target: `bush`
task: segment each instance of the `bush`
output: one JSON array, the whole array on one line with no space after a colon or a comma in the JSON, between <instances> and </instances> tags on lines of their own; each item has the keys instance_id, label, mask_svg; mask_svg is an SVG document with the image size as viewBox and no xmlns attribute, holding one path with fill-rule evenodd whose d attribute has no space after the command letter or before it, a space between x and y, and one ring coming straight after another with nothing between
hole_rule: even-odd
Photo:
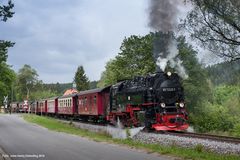
<instances>
[{"instance_id":1,"label":"bush","mask_svg":"<svg viewBox=\"0 0 240 160\"><path fill-rule=\"evenodd\" d=\"M216 132L214 131L227 132L239 136L240 136L240 116L239 118L240 112L240 86L230 86L222 85L224 86L219 86L213 89L213 101L212 103L208 102L204 102L202 105L205 107L201 107L201 109L198 114L190 115L190 119L194 125L194 129L200 132Z\"/></svg>"},{"instance_id":2,"label":"bush","mask_svg":"<svg viewBox=\"0 0 240 160\"><path fill-rule=\"evenodd\" d=\"M240 137L240 123L238 123L234 125L234 127L231 132L234 136L236 136Z\"/></svg>"},{"instance_id":3,"label":"bush","mask_svg":"<svg viewBox=\"0 0 240 160\"><path fill-rule=\"evenodd\" d=\"M238 97L240 100L240 86L235 86L225 85L221 85L223 86L219 86L214 89L214 101L216 104L220 104L221 105L225 103L225 102L233 97Z\"/></svg>"},{"instance_id":4,"label":"bush","mask_svg":"<svg viewBox=\"0 0 240 160\"><path fill-rule=\"evenodd\" d=\"M227 108L219 105L214 105L210 103L206 103L206 104L200 114L192 116L192 120L194 124L194 129L200 132L220 131L228 131L232 129L234 125L233 126L234 122L233 119L230 114L229 116L228 110Z\"/></svg>"}]
</instances>

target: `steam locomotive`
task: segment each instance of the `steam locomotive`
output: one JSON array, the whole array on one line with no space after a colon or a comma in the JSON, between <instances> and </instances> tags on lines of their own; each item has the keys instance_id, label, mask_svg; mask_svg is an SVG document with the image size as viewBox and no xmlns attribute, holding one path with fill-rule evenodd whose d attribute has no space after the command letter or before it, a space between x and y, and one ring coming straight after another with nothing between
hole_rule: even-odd
<instances>
[{"instance_id":1,"label":"steam locomotive","mask_svg":"<svg viewBox=\"0 0 240 160\"><path fill-rule=\"evenodd\" d=\"M168 130L179 131L186 130L189 126L187 122L188 116L185 106L184 99L183 89L181 85L179 76L175 73L167 72L168 73L160 72L159 72L145 76L138 76L130 80L124 80L114 85L103 88L94 89L68 95L58 97L54 97L42 100L37 100L24 106L22 103L12 103L12 107L15 106L15 111L24 112L29 112L41 115L47 115L63 117L71 117L77 119L86 121L103 122L115 125L119 122L124 126L129 127L142 125L142 121L144 122L147 129L152 129L160 131L170 131Z\"/></svg>"},{"instance_id":2,"label":"steam locomotive","mask_svg":"<svg viewBox=\"0 0 240 160\"><path fill-rule=\"evenodd\" d=\"M188 119L188 115L185 108L183 88L180 82L179 76L175 73L168 72L166 73L162 72L158 72L154 74L150 74L145 77L141 76L136 77L131 80L126 80L118 83L112 86L110 90L110 112L109 116L111 117L118 116L123 125L128 126L132 125L137 126L139 125L139 120L138 113L143 111L145 113L144 115L145 127L149 129L162 130L172 130L177 131L186 130L189 126L186 121Z\"/></svg>"}]
</instances>

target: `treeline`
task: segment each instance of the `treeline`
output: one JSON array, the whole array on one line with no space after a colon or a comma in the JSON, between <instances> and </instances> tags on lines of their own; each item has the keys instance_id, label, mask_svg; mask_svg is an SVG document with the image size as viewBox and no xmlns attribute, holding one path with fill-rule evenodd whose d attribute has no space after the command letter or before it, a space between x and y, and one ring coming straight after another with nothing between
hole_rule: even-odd
<instances>
[{"instance_id":1,"label":"treeline","mask_svg":"<svg viewBox=\"0 0 240 160\"><path fill-rule=\"evenodd\" d=\"M12 97L11 101L22 101L28 99L26 100L32 101L37 99L41 99L53 97L58 96L62 96L66 90L71 88L75 88L81 91L96 87L96 81L90 82L87 77L84 70L83 66L79 66L76 71L74 79L72 83L56 83L46 84L41 81L43 80L39 80L37 71L30 66L25 64L20 70L16 73L13 72L15 78L13 81L11 88L11 93L8 94Z\"/></svg>"},{"instance_id":2,"label":"treeline","mask_svg":"<svg viewBox=\"0 0 240 160\"><path fill-rule=\"evenodd\" d=\"M72 88L73 86L73 84L71 83L60 83L56 82L58 83L43 84L43 85L44 90L48 90L48 89L52 91L53 92L54 92L58 95L62 95L66 89Z\"/></svg>"},{"instance_id":3,"label":"treeline","mask_svg":"<svg viewBox=\"0 0 240 160\"><path fill-rule=\"evenodd\" d=\"M210 66L206 67L206 69L208 73L208 75L211 81L215 86L220 85L225 85L223 84L232 85L240 85L240 60L235 60L237 61L228 62L224 62Z\"/></svg>"}]
</instances>

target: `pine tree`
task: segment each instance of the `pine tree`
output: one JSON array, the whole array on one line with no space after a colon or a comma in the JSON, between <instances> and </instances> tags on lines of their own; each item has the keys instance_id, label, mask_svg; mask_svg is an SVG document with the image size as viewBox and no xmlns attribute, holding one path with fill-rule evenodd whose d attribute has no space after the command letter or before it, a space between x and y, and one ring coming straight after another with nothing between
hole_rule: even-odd
<instances>
[{"instance_id":1,"label":"pine tree","mask_svg":"<svg viewBox=\"0 0 240 160\"><path fill-rule=\"evenodd\" d=\"M77 70L75 74L74 81L76 84L77 90L80 91L86 90L89 89L89 80L85 73L83 66L78 66Z\"/></svg>"}]
</instances>

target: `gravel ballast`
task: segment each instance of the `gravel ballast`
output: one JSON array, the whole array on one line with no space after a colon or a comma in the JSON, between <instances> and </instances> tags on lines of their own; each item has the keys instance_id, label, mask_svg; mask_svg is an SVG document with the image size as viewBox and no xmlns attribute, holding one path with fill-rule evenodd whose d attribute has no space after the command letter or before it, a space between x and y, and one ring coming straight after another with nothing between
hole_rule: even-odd
<instances>
[{"instance_id":1,"label":"gravel ballast","mask_svg":"<svg viewBox=\"0 0 240 160\"><path fill-rule=\"evenodd\" d=\"M169 146L174 145L189 148L195 148L201 146L203 147L203 149L222 154L240 154L240 144L236 144L221 142L211 140L187 137L183 137L170 135L149 133L140 132L132 138L134 139L134 140L143 142L144 143L153 144L151 143L158 144Z\"/></svg>"}]
</instances>

